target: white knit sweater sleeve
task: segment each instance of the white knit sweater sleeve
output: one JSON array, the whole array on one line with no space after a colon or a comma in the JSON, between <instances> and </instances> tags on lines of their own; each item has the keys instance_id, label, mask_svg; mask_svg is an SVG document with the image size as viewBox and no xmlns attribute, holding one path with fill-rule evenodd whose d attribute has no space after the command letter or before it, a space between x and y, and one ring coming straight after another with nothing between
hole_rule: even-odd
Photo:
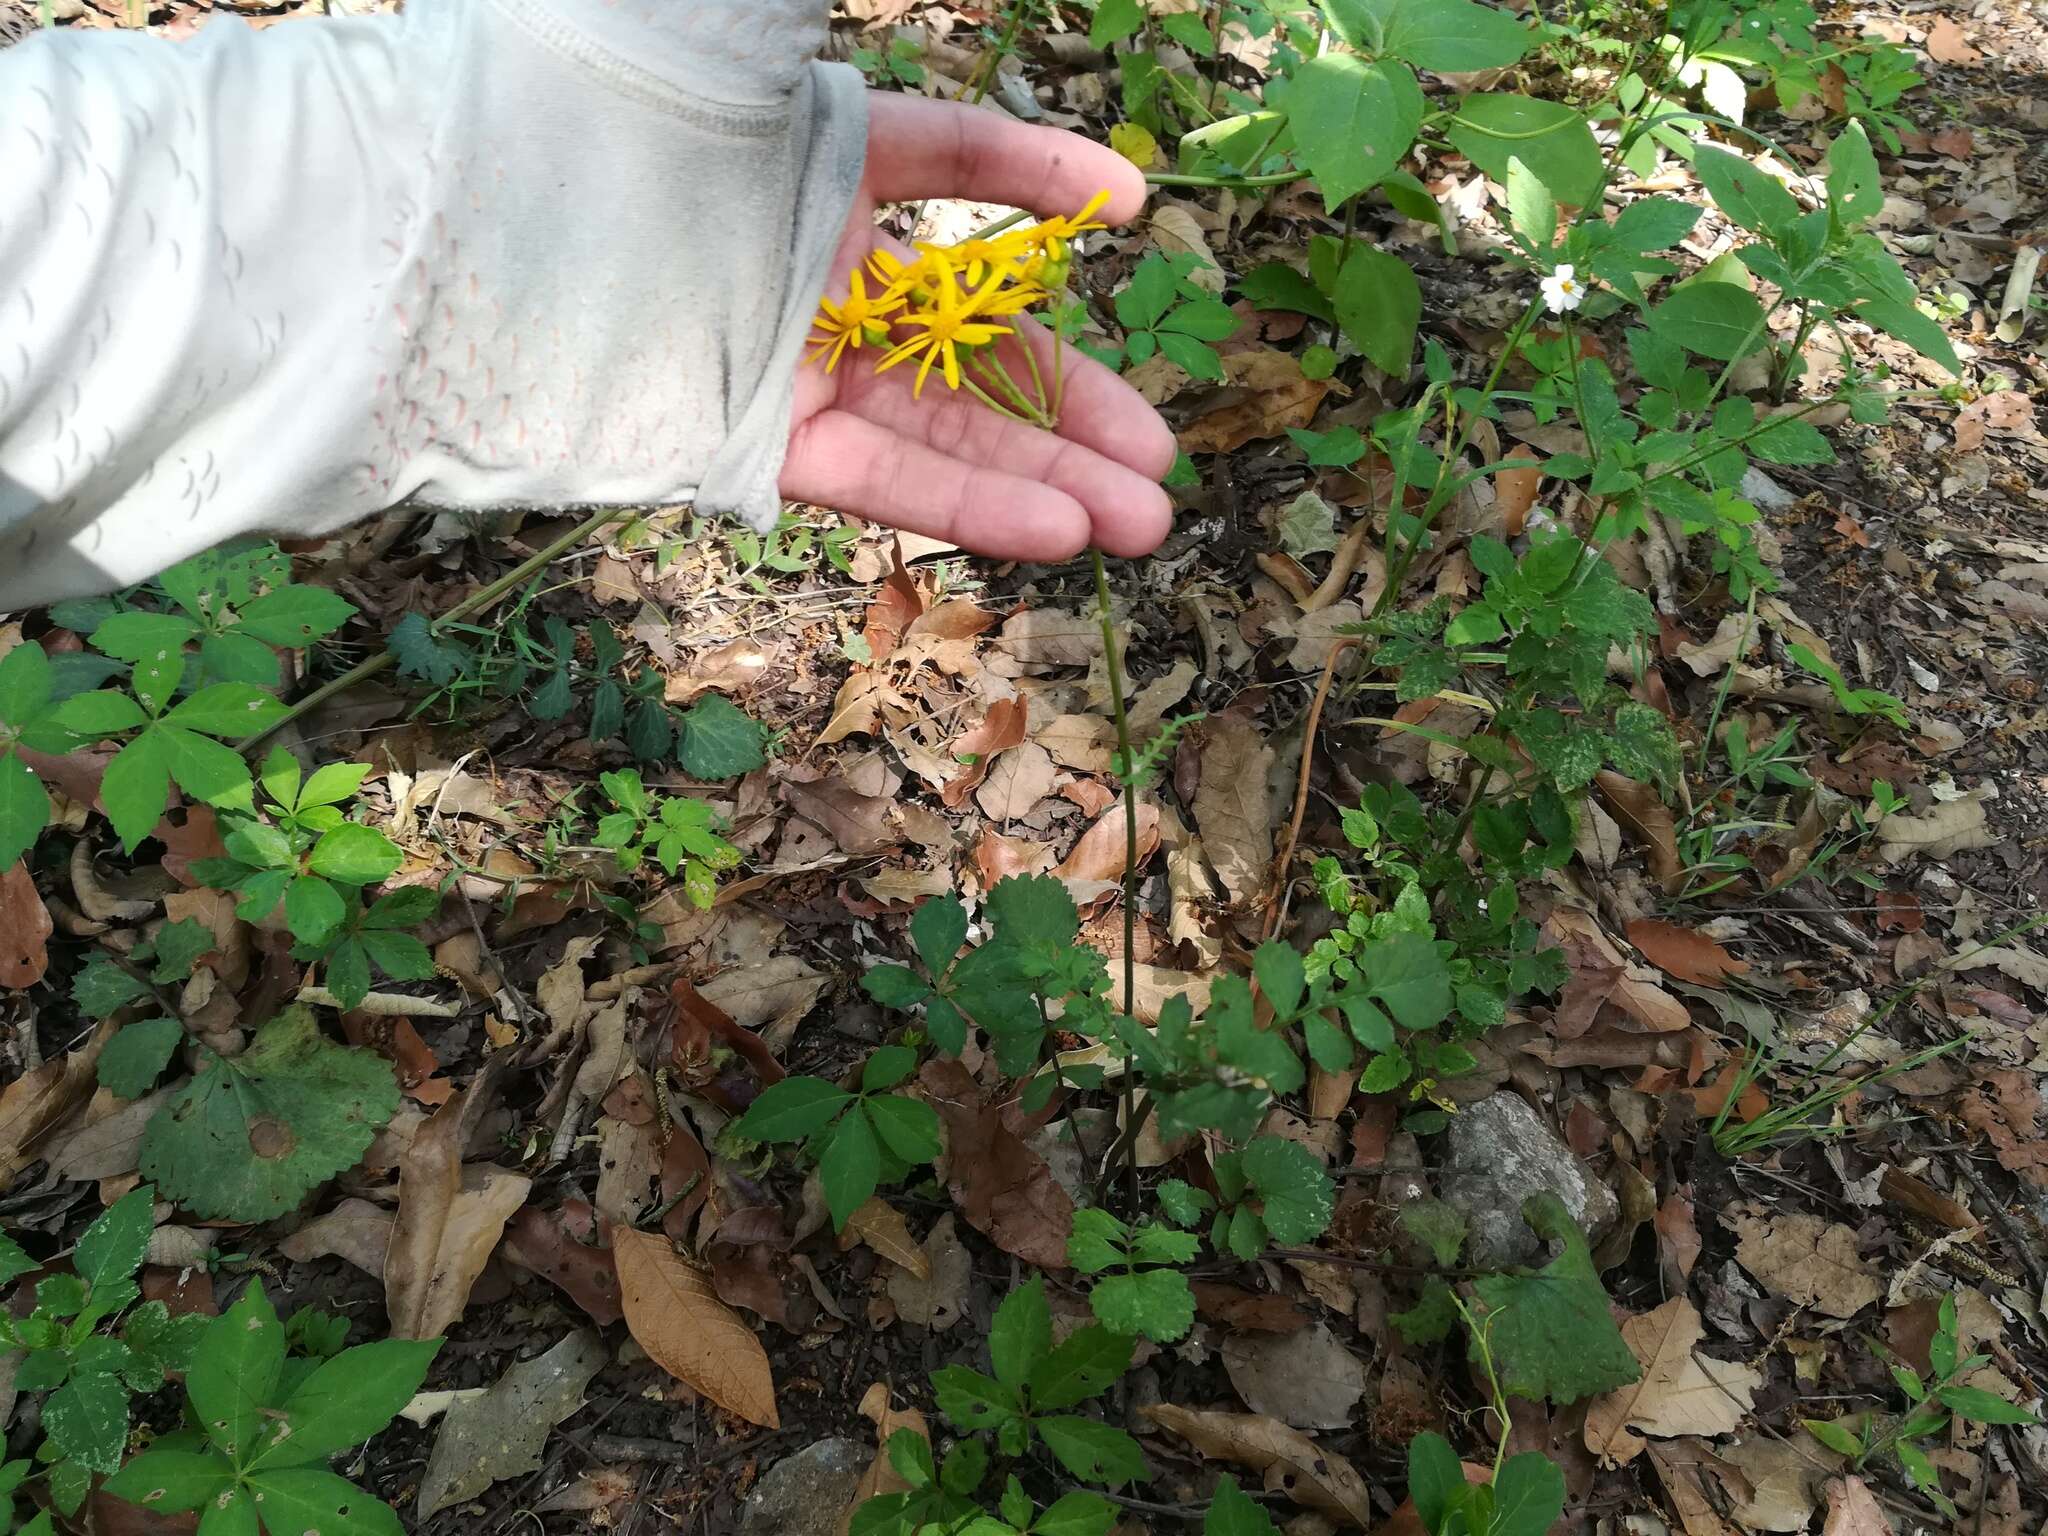
<instances>
[{"instance_id":1,"label":"white knit sweater sleeve","mask_svg":"<svg viewBox=\"0 0 2048 1536\"><path fill-rule=\"evenodd\" d=\"M825 0L412 0L405 17L292 21L259 33L224 17L184 44L113 32L42 34L0 55L0 611L127 585L237 533L321 534L415 495L437 505L476 509L681 502L765 523L775 516L794 369L862 165L866 107L856 73L810 61L824 35Z\"/></svg>"}]
</instances>

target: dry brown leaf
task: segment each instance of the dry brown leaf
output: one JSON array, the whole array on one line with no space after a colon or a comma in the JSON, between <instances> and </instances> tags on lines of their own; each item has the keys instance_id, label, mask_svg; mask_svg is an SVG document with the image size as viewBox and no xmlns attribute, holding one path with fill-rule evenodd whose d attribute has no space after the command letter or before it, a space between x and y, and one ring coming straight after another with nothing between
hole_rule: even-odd
<instances>
[{"instance_id":1,"label":"dry brown leaf","mask_svg":"<svg viewBox=\"0 0 2048 1536\"><path fill-rule=\"evenodd\" d=\"M1946 859L1961 851L1995 846L2000 839L1988 823L1984 799L1975 792L1964 798L1934 804L1925 815L1892 815L1884 817L1877 828L1881 857L1895 864L1916 853L1937 861Z\"/></svg>"},{"instance_id":2,"label":"dry brown leaf","mask_svg":"<svg viewBox=\"0 0 2048 1536\"><path fill-rule=\"evenodd\" d=\"M1310 380L1302 375L1298 361L1287 353L1262 350L1234 354L1222 360L1228 384L1236 387L1237 399L1197 419L1179 434L1180 446L1189 453L1231 452L1250 441L1281 436L1290 428L1306 428L1331 387L1330 380Z\"/></svg>"},{"instance_id":3,"label":"dry brown leaf","mask_svg":"<svg viewBox=\"0 0 2048 1536\"><path fill-rule=\"evenodd\" d=\"M1736 1527L1723 1518L1703 1487L1699 1473L1702 1464L1701 1441L1682 1441L1670 1443L1653 1442L1648 1445L1649 1460L1657 1473L1685 1536L1741 1536Z\"/></svg>"},{"instance_id":4,"label":"dry brown leaf","mask_svg":"<svg viewBox=\"0 0 2048 1536\"><path fill-rule=\"evenodd\" d=\"M1680 981L1715 989L1724 988L1726 976L1746 974L1751 967L1707 936L1679 926L1652 919L1638 919L1627 924L1628 940L1662 971Z\"/></svg>"},{"instance_id":5,"label":"dry brown leaf","mask_svg":"<svg viewBox=\"0 0 2048 1536\"><path fill-rule=\"evenodd\" d=\"M338 1257L371 1276L383 1278L395 1220L393 1213L364 1199L350 1198L342 1200L334 1209L305 1224L278 1244L279 1253L300 1264L324 1257Z\"/></svg>"},{"instance_id":6,"label":"dry brown leaf","mask_svg":"<svg viewBox=\"0 0 2048 1536\"><path fill-rule=\"evenodd\" d=\"M1025 739L1029 702L1020 695L995 701L979 723L965 732L949 745L947 753L963 765L941 789L941 799L949 808L958 809L985 779L996 756L1022 743Z\"/></svg>"},{"instance_id":7,"label":"dry brown leaf","mask_svg":"<svg viewBox=\"0 0 2048 1536\"><path fill-rule=\"evenodd\" d=\"M25 990L40 981L48 969L47 941L53 930L53 923L24 860L19 860L0 877L0 989Z\"/></svg>"},{"instance_id":8,"label":"dry brown leaf","mask_svg":"<svg viewBox=\"0 0 2048 1536\"><path fill-rule=\"evenodd\" d=\"M1265 1491L1282 1494L1299 1504L1367 1529L1376 1522L1365 1482L1347 1461L1321 1449L1306 1435L1265 1415L1193 1410L1167 1403L1146 1406L1142 1411L1152 1422L1184 1438L1206 1457L1232 1462L1260 1473Z\"/></svg>"},{"instance_id":9,"label":"dry brown leaf","mask_svg":"<svg viewBox=\"0 0 2048 1536\"><path fill-rule=\"evenodd\" d=\"M1930 57L1937 62L1951 64L1969 64L1981 61L1984 54L1970 43L1961 26L1951 17L1943 15L1935 18L1929 29L1925 45ZM1835 1536L1832 1512L1828 1529L1828 1536Z\"/></svg>"},{"instance_id":10,"label":"dry brown leaf","mask_svg":"<svg viewBox=\"0 0 2048 1536\"><path fill-rule=\"evenodd\" d=\"M1221 1353L1231 1384L1249 1410L1304 1430L1347 1428L1367 1385L1364 1365L1325 1324L1296 1331L1230 1334L1223 1343Z\"/></svg>"},{"instance_id":11,"label":"dry brown leaf","mask_svg":"<svg viewBox=\"0 0 2048 1536\"><path fill-rule=\"evenodd\" d=\"M1596 774L1595 785L1615 819L1644 847L1652 877L1670 894L1681 877L1683 866L1676 847L1674 818L1653 787L1644 785L1609 770Z\"/></svg>"},{"instance_id":12,"label":"dry brown leaf","mask_svg":"<svg viewBox=\"0 0 2048 1536\"><path fill-rule=\"evenodd\" d=\"M1740 1215L1729 1222L1739 1239L1736 1258L1743 1268L1776 1293L1835 1318L1850 1318L1883 1295L1883 1286L1858 1255L1854 1230L1845 1225L1829 1222L1817 1215L1789 1213L1770 1218L1753 1213Z\"/></svg>"},{"instance_id":13,"label":"dry brown leaf","mask_svg":"<svg viewBox=\"0 0 2048 1536\"><path fill-rule=\"evenodd\" d=\"M1543 475L1542 466L1531 465L1500 470L1492 477L1496 493L1496 506L1502 518L1504 537L1511 539L1521 536L1528 512L1534 503Z\"/></svg>"},{"instance_id":14,"label":"dry brown leaf","mask_svg":"<svg viewBox=\"0 0 2048 1536\"><path fill-rule=\"evenodd\" d=\"M82 1045L61 1057L51 1059L0 1089L0 1191L30 1161L42 1154L36 1150L38 1141L91 1094L99 1053L118 1026L108 1020Z\"/></svg>"},{"instance_id":15,"label":"dry brown leaf","mask_svg":"<svg viewBox=\"0 0 2048 1536\"><path fill-rule=\"evenodd\" d=\"M745 1031L772 1029L778 1022L807 1013L830 981L830 976L812 969L799 955L781 953L754 965L731 969L702 983L697 990L700 996L724 1012L738 1029Z\"/></svg>"},{"instance_id":16,"label":"dry brown leaf","mask_svg":"<svg viewBox=\"0 0 2048 1536\"><path fill-rule=\"evenodd\" d=\"M1606 1004L1621 1009L1638 1028L1657 1033L1671 1033L1690 1028L1690 1017L1682 1002L1663 990L1653 969L1629 965L1589 914L1562 905L1554 909L1543 925L1544 935L1564 949L1571 975L1554 1014L1554 1031L1561 1040L1575 1039L1588 1034Z\"/></svg>"},{"instance_id":17,"label":"dry brown leaf","mask_svg":"<svg viewBox=\"0 0 2048 1536\"><path fill-rule=\"evenodd\" d=\"M854 735L871 734L880 729L885 709L908 709L907 703L891 685L885 672L874 669L860 669L849 675L836 694L831 716L813 745L818 746L830 745Z\"/></svg>"},{"instance_id":18,"label":"dry brown leaf","mask_svg":"<svg viewBox=\"0 0 2048 1536\"><path fill-rule=\"evenodd\" d=\"M508 1219L523 1203L532 1180L495 1166L463 1167L461 1155L469 1123L463 1111L480 1089L476 1085L437 1110L417 1131L400 1165L398 1210L383 1272L392 1337L412 1339L438 1338L462 1315L471 1289L497 1245Z\"/></svg>"},{"instance_id":19,"label":"dry brown leaf","mask_svg":"<svg viewBox=\"0 0 2048 1536\"><path fill-rule=\"evenodd\" d=\"M1715 1472L1727 1493L1734 1518L1746 1529L1770 1532L1805 1532L1825 1479L1842 1468L1845 1458L1826 1448L1803 1429L1795 1429L1789 1438L1760 1435L1717 1444Z\"/></svg>"},{"instance_id":20,"label":"dry brown leaf","mask_svg":"<svg viewBox=\"0 0 2048 1536\"><path fill-rule=\"evenodd\" d=\"M976 803L991 820L1000 824L1023 818L1041 799L1053 792L1056 770L1049 752L1036 742L1026 741L997 759L975 794Z\"/></svg>"},{"instance_id":21,"label":"dry brown leaf","mask_svg":"<svg viewBox=\"0 0 2048 1536\"><path fill-rule=\"evenodd\" d=\"M950 1193L966 1219L1004 1250L1044 1269L1064 1269L1072 1221L1073 1201L1053 1177L1047 1163L1007 1124L999 1108L985 1102L970 1073L957 1061L931 1061L922 1068L919 1079L946 1126L948 1143L942 1162Z\"/></svg>"},{"instance_id":22,"label":"dry brown leaf","mask_svg":"<svg viewBox=\"0 0 2048 1536\"><path fill-rule=\"evenodd\" d=\"M523 1208L505 1230L504 1254L512 1264L545 1278L564 1292L595 1322L604 1326L621 1321L620 1286L613 1250L592 1241L597 1235L595 1212L583 1201L567 1201L553 1212L534 1207Z\"/></svg>"},{"instance_id":23,"label":"dry brown leaf","mask_svg":"<svg viewBox=\"0 0 2048 1536\"><path fill-rule=\"evenodd\" d=\"M1046 749L1059 765L1085 773L1106 773L1110 771L1116 743L1116 732L1113 722L1098 715L1070 714L1056 717L1033 734L1033 739Z\"/></svg>"},{"instance_id":24,"label":"dry brown leaf","mask_svg":"<svg viewBox=\"0 0 2048 1536\"><path fill-rule=\"evenodd\" d=\"M1895 1536L1893 1528L1875 1496L1861 1478L1853 1475L1829 1481L1826 1487L1828 1507L1821 1536Z\"/></svg>"},{"instance_id":25,"label":"dry brown leaf","mask_svg":"<svg viewBox=\"0 0 2048 1536\"><path fill-rule=\"evenodd\" d=\"M1208 859L1233 903L1244 904L1262 893L1274 856L1274 821L1268 783L1273 754L1256 728L1241 717L1226 715L1213 717L1203 728L1204 740L1199 759L1200 777L1192 808Z\"/></svg>"},{"instance_id":26,"label":"dry brown leaf","mask_svg":"<svg viewBox=\"0 0 2048 1536\"><path fill-rule=\"evenodd\" d=\"M939 1218L919 1251L929 1275L922 1279L905 1269L892 1269L885 1286L900 1321L940 1332L955 1326L965 1315L972 1276L972 1259L957 1233L954 1214L949 1211Z\"/></svg>"},{"instance_id":27,"label":"dry brown leaf","mask_svg":"<svg viewBox=\"0 0 2048 1536\"><path fill-rule=\"evenodd\" d=\"M1121 881L1125 873L1127 845L1125 808L1121 800L1112 806L1078 839L1068 856L1053 872L1063 880ZM1137 819L1137 867L1141 870L1157 850L1160 839L1160 811L1156 802L1148 800L1139 803Z\"/></svg>"},{"instance_id":28,"label":"dry brown leaf","mask_svg":"<svg viewBox=\"0 0 2048 1536\"><path fill-rule=\"evenodd\" d=\"M702 692L713 690L728 693L742 693L765 676L771 659L770 651L752 636L741 636L696 656L686 671L669 675L664 682L664 702L675 704L686 703Z\"/></svg>"},{"instance_id":29,"label":"dry brown leaf","mask_svg":"<svg viewBox=\"0 0 2048 1536\"><path fill-rule=\"evenodd\" d=\"M66 1179L93 1180L117 1178L137 1171L142 1140L151 1117L180 1090L181 1082L146 1095L71 1130L44 1153L51 1171Z\"/></svg>"},{"instance_id":30,"label":"dry brown leaf","mask_svg":"<svg viewBox=\"0 0 2048 1536\"><path fill-rule=\"evenodd\" d=\"M2002 1069L1986 1071L1963 1100L1959 1111L1964 1124L1989 1140L2002 1166L2039 1188L2048 1188L2048 1135L2043 1135L2043 1106L2038 1089L2028 1074L2020 1070Z\"/></svg>"},{"instance_id":31,"label":"dry brown leaf","mask_svg":"<svg viewBox=\"0 0 2048 1536\"><path fill-rule=\"evenodd\" d=\"M872 1196L849 1216L840 1240L842 1249L851 1245L852 1240L864 1241L874 1252L921 1280L931 1280L932 1268L926 1252L911 1235L902 1214L878 1195Z\"/></svg>"},{"instance_id":32,"label":"dry brown leaf","mask_svg":"<svg viewBox=\"0 0 2048 1536\"><path fill-rule=\"evenodd\" d=\"M875 1425L878 1447L871 1465L863 1475L838 1525L840 1536L845 1536L853 1516L868 1499L883 1495L908 1491L910 1486L896 1471L886 1449L890 1440L898 1431L906 1430L929 1443L930 1434L924 1415L914 1407L898 1411L892 1407L887 1382L877 1381L866 1390L858 1406L858 1411Z\"/></svg>"},{"instance_id":33,"label":"dry brown leaf","mask_svg":"<svg viewBox=\"0 0 2048 1536\"><path fill-rule=\"evenodd\" d=\"M618 1227L611 1232L626 1324L638 1343L658 1365L717 1405L747 1421L771 1429L779 1427L771 1366L759 1339L714 1292L708 1273L679 1256L665 1236Z\"/></svg>"},{"instance_id":34,"label":"dry brown leaf","mask_svg":"<svg viewBox=\"0 0 2048 1536\"><path fill-rule=\"evenodd\" d=\"M1086 666L1103 652L1102 632L1098 620L1090 614L1034 609L1012 615L1002 626L996 645L1019 662L1034 666Z\"/></svg>"},{"instance_id":35,"label":"dry brown leaf","mask_svg":"<svg viewBox=\"0 0 2048 1536\"><path fill-rule=\"evenodd\" d=\"M1733 1431L1753 1405L1755 1390L1763 1383L1762 1373L1746 1366L1699 1357L1693 1350L1705 1331L1695 1305L1679 1295L1650 1312L1630 1318L1622 1327L1622 1335L1644 1371L1636 1383L1595 1399L1588 1407L1583 1434L1585 1446L1610 1465L1629 1462L1645 1447L1644 1436L1719 1435Z\"/></svg>"}]
</instances>

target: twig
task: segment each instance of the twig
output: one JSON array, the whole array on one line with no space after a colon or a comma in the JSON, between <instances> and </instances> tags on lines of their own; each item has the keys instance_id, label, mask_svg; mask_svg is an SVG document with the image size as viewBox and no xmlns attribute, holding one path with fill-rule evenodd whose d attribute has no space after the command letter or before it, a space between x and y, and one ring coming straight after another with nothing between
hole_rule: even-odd
<instances>
[{"instance_id":1,"label":"twig","mask_svg":"<svg viewBox=\"0 0 2048 1536\"><path fill-rule=\"evenodd\" d=\"M351 1007L323 986L308 986L300 989L295 998L297 1002L336 1009L392 1017L453 1019L460 1016L466 1006L399 994L370 992Z\"/></svg>"},{"instance_id":2,"label":"twig","mask_svg":"<svg viewBox=\"0 0 2048 1536\"><path fill-rule=\"evenodd\" d=\"M634 515L630 508L609 508L595 514L429 624L429 629L436 630L496 603L518 585L603 527ZM355 685L387 670L396 663L396 655L387 649L364 660L289 706L275 722L235 744L238 751L246 753L283 727Z\"/></svg>"},{"instance_id":3,"label":"twig","mask_svg":"<svg viewBox=\"0 0 2048 1536\"><path fill-rule=\"evenodd\" d=\"M1360 637L1346 636L1334 642L1325 663L1306 721L1294 805L1281 852L1274 865L1272 879L1277 887L1271 897L1263 937L1271 940L1284 919L1289 882L1287 876L1297 845L1308 796L1316 734L1339 658L1347 651L1359 644Z\"/></svg>"}]
</instances>

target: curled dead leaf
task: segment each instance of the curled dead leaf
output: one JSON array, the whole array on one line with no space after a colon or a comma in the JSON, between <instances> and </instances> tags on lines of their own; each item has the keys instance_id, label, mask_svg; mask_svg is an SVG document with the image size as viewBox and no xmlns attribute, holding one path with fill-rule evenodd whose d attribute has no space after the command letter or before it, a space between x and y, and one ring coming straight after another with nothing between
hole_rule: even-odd
<instances>
[{"instance_id":1,"label":"curled dead leaf","mask_svg":"<svg viewBox=\"0 0 2048 1536\"><path fill-rule=\"evenodd\" d=\"M1365 1481L1347 1461L1318 1447L1310 1437L1266 1415L1193 1410L1162 1402L1141 1410L1150 1421L1188 1441L1203 1456L1242 1465L1260 1474L1266 1491L1283 1494L1297 1503L1366 1529L1376 1522Z\"/></svg>"}]
</instances>

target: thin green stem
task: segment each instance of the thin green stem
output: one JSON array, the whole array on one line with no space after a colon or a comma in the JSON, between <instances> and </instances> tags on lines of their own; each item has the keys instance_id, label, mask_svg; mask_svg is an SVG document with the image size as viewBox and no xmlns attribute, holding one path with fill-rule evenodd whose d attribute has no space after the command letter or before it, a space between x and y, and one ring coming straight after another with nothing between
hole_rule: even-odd
<instances>
[{"instance_id":1,"label":"thin green stem","mask_svg":"<svg viewBox=\"0 0 2048 1536\"><path fill-rule=\"evenodd\" d=\"M516 587L604 527L637 514L630 508L611 508L593 515L430 623L429 630L436 630L497 603ZM236 750L246 753L278 730L349 688L392 667L398 658L389 649L367 659L295 702L274 723L236 743Z\"/></svg>"}]
</instances>

